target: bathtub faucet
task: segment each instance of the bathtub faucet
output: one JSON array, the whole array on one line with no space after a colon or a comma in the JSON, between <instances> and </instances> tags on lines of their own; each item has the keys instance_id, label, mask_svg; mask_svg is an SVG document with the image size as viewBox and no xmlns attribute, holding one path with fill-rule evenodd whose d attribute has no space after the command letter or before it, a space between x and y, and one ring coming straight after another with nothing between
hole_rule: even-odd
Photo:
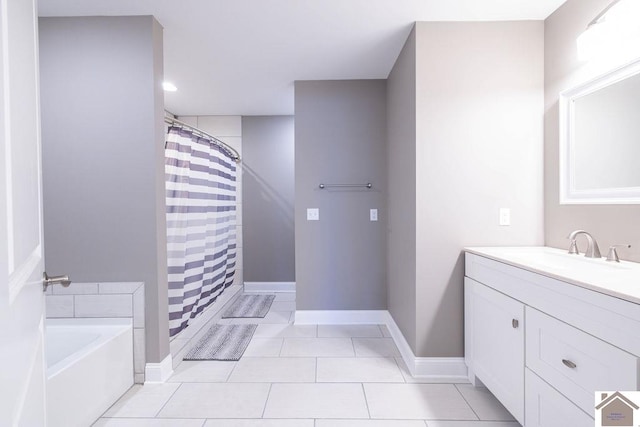
<instances>
[{"instance_id":1,"label":"bathtub faucet","mask_svg":"<svg viewBox=\"0 0 640 427\"><path fill-rule=\"evenodd\" d=\"M566 238L570 239L570 245L568 253L573 254L579 254L576 239L579 234L584 234L587 239L588 245L587 249L585 253L585 257L592 258L601 258L601 254L597 243L593 237L587 232L583 230L575 230Z\"/></svg>"}]
</instances>

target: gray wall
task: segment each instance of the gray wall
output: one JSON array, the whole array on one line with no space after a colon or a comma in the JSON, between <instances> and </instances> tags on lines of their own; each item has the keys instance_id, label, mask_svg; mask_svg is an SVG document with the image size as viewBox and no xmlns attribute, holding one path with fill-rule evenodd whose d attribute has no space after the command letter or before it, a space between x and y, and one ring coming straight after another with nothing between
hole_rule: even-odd
<instances>
[{"instance_id":1,"label":"gray wall","mask_svg":"<svg viewBox=\"0 0 640 427\"><path fill-rule=\"evenodd\" d=\"M388 309L410 346L415 350L416 334L416 164L415 158L416 146L416 42L415 29L411 32L387 80L387 154L388 186L392 190L387 193L388 222L387 289Z\"/></svg>"},{"instance_id":2,"label":"gray wall","mask_svg":"<svg viewBox=\"0 0 640 427\"><path fill-rule=\"evenodd\" d=\"M543 241L542 142L543 72L543 22L522 21L517 22L433 23L421 22L416 24L416 272L416 356L453 357L463 355L463 246L540 245ZM498 223L500 207L511 208L511 227L500 227Z\"/></svg>"},{"instance_id":3,"label":"gray wall","mask_svg":"<svg viewBox=\"0 0 640 427\"><path fill-rule=\"evenodd\" d=\"M146 353L148 362L160 362L169 352L168 337L165 200L164 187L164 141L162 75L162 29L152 16L121 17L40 18L40 43L42 142L45 256L47 271L51 274L68 273L75 282L124 282L141 281L145 282L146 324Z\"/></svg>"},{"instance_id":4,"label":"gray wall","mask_svg":"<svg viewBox=\"0 0 640 427\"><path fill-rule=\"evenodd\" d=\"M295 238L297 310L353 310L386 309L386 197L386 80L356 80L352 81L298 81L295 85ZM373 183L373 189L341 191L317 189L320 183L367 183ZM320 221L306 221L306 208L320 208ZM369 222L369 211L372 207L379 209L379 222Z\"/></svg>"},{"instance_id":5,"label":"gray wall","mask_svg":"<svg viewBox=\"0 0 640 427\"><path fill-rule=\"evenodd\" d=\"M632 244L632 248L619 250L620 258L640 262L640 228L637 223L640 216L640 205L559 205L559 92L577 85L605 71L611 64L591 62L580 62L577 58L576 40L593 18L609 4L610 0L569 0L545 21L545 135L545 245L559 248L567 248L566 236L574 229L585 229L594 235L603 251L610 245L622 243ZM580 242L583 251L585 242Z\"/></svg>"},{"instance_id":6,"label":"gray wall","mask_svg":"<svg viewBox=\"0 0 640 427\"><path fill-rule=\"evenodd\" d=\"M242 211L244 232L244 281L249 282L295 282L295 274L294 201L295 197L294 172L294 116L244 116L242 120L243 150L242 172L243 176L243 207Z\"/></svg>"}]
</instances>

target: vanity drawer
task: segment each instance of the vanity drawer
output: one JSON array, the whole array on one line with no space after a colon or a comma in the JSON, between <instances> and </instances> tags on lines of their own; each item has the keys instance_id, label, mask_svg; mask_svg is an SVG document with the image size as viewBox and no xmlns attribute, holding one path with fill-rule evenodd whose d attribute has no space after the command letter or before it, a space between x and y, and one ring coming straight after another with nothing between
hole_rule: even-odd
<instances>
[{"instance_id":1,"label":"vanity drawer","mask_svg":"<svg viewBox=\"0 0 640 427\"><path fill-rule=\"evenodd\" d=\"M527 397L525 405L525 419L527 427L594 427L594 419L581 410L565 397L528 369L525 369L525 392ZM590 413L594 413L593 408Z\"/></svg>"},{"instance_id":2,"label":"vanity drawer","mask_svg":"<svg viewBox=\"0 0 640 427\"><path fill-rule=\"evenodd\" d=\"M526 330L526 366L587 413L593 412L595 398L594 391L605 390L629 391L638 389L638 358L620 349L564 323L537 310L527 307L525 316Z\"/></svg>"}]
</instances>

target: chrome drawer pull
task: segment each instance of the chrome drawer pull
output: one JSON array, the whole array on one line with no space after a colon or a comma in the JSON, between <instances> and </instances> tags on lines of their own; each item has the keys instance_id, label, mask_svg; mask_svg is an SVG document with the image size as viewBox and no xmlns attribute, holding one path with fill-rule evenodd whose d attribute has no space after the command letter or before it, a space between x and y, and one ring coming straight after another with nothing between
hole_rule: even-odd
<instances>
[{"instance_id":1,"label":"chrome drawer pull","mask_svg":"<svg viewBox=\"0 0 640 427\"><path fill-rule=\"evenodd\" d=\"M512 319L512 326L515 330L516 329L519 327L519 321L516 319Z\"/></svg>"},{"instance_id":2,"label":"chrome drawer pull","mask_svg":"<svg viewBox=\"0 0 640 427\"><path fill-rule=\"evenodd\" d=\"M574 369L578 366L573 362L571 361L566 359L562 359L562 363L566 366L572 369Z\"/></svg>"}]
</instances>

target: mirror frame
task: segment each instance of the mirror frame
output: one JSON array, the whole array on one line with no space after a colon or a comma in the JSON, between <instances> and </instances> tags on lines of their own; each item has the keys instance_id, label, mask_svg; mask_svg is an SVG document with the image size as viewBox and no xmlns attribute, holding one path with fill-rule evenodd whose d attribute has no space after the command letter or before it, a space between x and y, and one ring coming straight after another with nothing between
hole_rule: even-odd
<instances>
[{"instance_id":1,"label":"mirror frame","mask_svg":"<svg viewBox=\"0 0 640 427\"><path fill-rule=\"evenodd\" d=\"M575 190L574 142L574 102L579 98L616 83L640 73L640 58L632 62L601 75L577 86L561 92L559 98L560 121L559 150L560 157L559 168L560 204L640 204L640 187L628 187L579 190ZM640 161L638 161L638 167L640 167Z\"/></svg>"}]
</instances>

